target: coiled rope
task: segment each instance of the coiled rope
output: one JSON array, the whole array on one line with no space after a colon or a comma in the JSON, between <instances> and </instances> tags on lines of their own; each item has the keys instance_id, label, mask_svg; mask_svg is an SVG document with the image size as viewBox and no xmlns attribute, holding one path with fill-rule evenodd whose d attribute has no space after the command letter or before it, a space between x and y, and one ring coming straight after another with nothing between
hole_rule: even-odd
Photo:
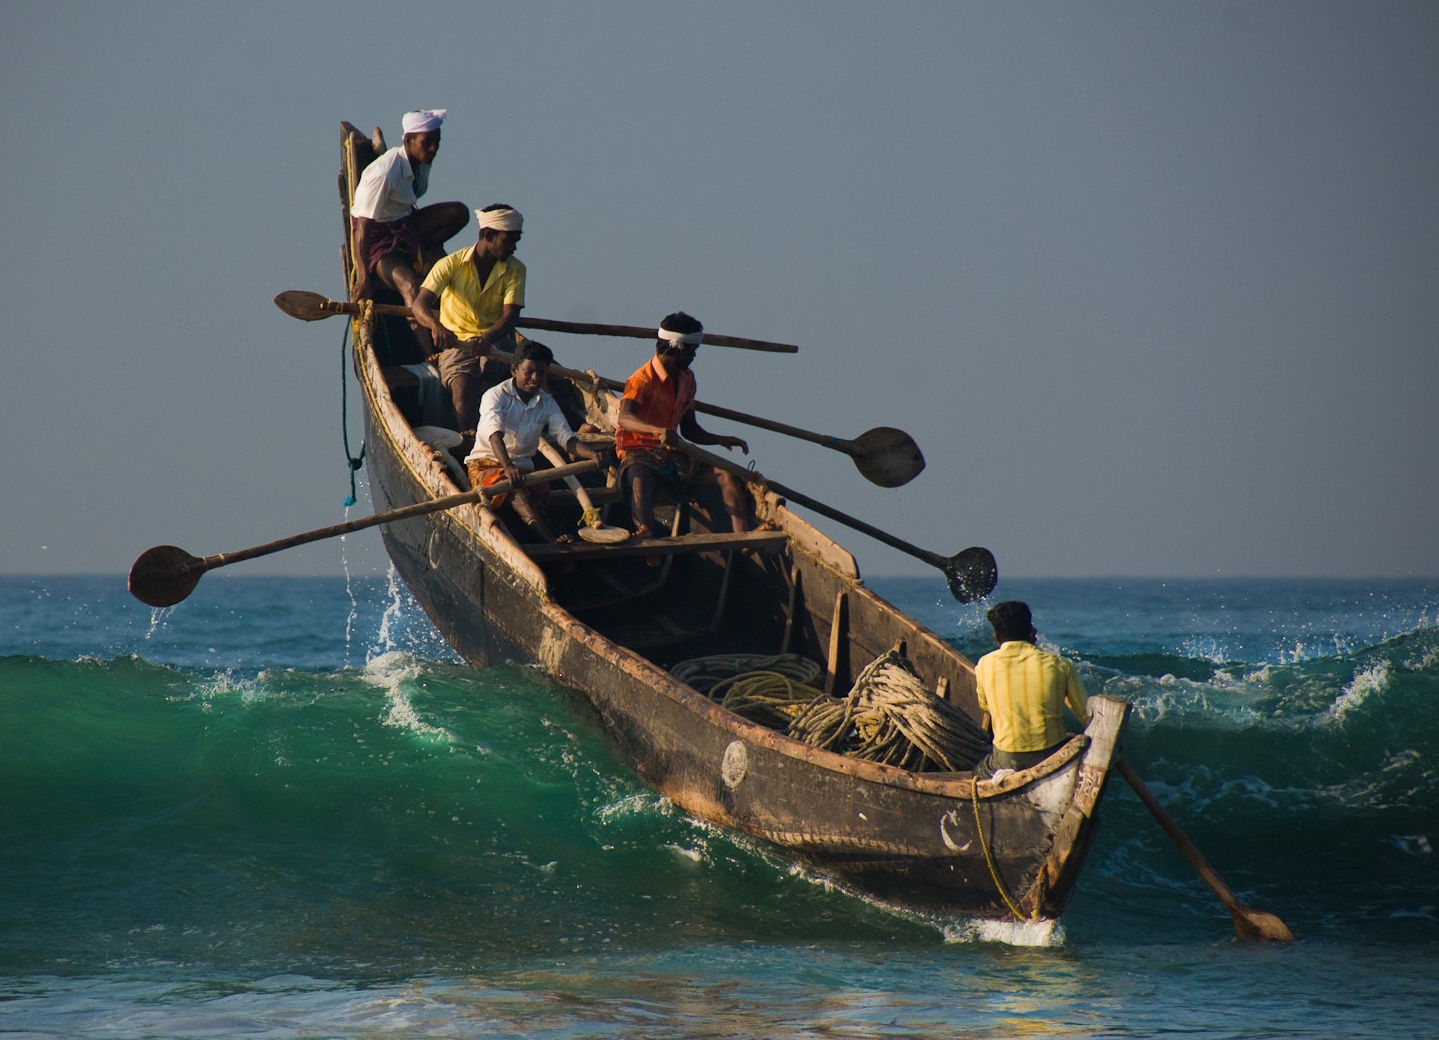
<instances>
[{"instance_id":1,"label":"coiled rope","mask_svg":"<svg viewBox=\"0 0 1439 1040\"><path fill-rule=\"evenodd\" d=\"M818 748L915 771L970 771L991 749L990 737L975 721L926 688L898 644L862 670L846 698L831 697L813 685L821 676L820 664L795 655L718 655L688 660L672 668L672 674L735 713ZM1000 876L982 823L977 779L971 786L973 816L986 867L1002 901L1017 921L1026 919Z\"/></svg>"},{"instance_id":2,"label":"coiled rope","mask_svg":"<svg viewBox=\"0 0 1439 1040\"><path fill-rule=\"evenodd\" d=\"M897 645L862 670L847 697L830 697L814 686L822 671L817 663L795 655L719 655L686 661L672 669L672 674L741 716L780 731L811 746L912 771L969 771L990 750L989 737L972 719L926 688Z\"/></svg>"},{"instance_id":3,"label":"coiled rope","mask_svg":"<svg viewBox=\"0 0 1439 1040\"><path fill-rule=\"evenodd\" d=\"M989 738L974 721L924 686L909 660L896 646L869 664L859 674L847 698L813 702L789 727L789 735L815 746L912 771L969 771L989 750Z\"/></svg>"}]
</instances>

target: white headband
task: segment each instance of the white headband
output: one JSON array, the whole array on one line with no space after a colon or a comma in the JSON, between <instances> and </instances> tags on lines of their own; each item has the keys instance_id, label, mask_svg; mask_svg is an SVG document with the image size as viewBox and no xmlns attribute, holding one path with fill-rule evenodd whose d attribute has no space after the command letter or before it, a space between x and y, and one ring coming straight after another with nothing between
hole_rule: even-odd
<instances>
[{"instance_id":1,"label":"white headband","mask_svg":"<svg viewBox=\"0 0 1439 1040\"><path fill-rule=\"evenodd\" d=\"M475 209L479 228L484 229L488 228L505 231L522 231L523 217L518 211L512 209L486 210Z\"/></svg>"},{"instance_id":2,"label":"white headband","mask_svg":"<svg viewBox=\"0 0 1439 1040\"><path fill-rule=\"evenodd\" d=\"M658 338L677 346L690 345L698 346L702 342L703 334L703 329L689 333L682 333L659 327L658 332Z\"/></svg>"},{"instance_id":3,"label":"white headband","mask_svg":"<svg viewBox=\"0 0 1439 1040\"><path fill-rule=\"evenodd\" d=\"M447 113L447 109L438 109L434 110L421 110L405 112L402 118L402 134L423 133L439 129Z\"/></svg>"}]
</instances>

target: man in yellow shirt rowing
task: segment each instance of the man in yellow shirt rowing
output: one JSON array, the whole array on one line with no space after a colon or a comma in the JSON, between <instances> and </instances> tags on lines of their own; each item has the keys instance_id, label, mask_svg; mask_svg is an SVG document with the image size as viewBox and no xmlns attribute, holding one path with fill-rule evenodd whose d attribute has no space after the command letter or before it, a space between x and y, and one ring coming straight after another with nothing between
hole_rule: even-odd
<instances>
[{"instance_id":1,"label":"man in yellow shirt rowing","mask_svg":"<svg viewBox=\"0 0 1439 1040\"><path fill-rule=\"evenodd\" d=\"M1086 693L1070 660L1035 646L1037 635L1029 606L1021 601L1002 601L986 612L999 648L983 656L976 665L977 694L985 728L993 732L993 751L975 767L976 777L985 778L1002 769L1022 770L1041 762L1070 739L1063 712L1067 702L1081 726L1087 725Z\"/></svg>"},{"instance_id":2,"label":"man in yellow shirt rowing","mask_svg":"<svg viewBox=\"0 0 1439 1040\"><path fill-rule=\"evenodd\" d=\"M438 353L434 359L444 386L450 391L457 427L464 437L471 437L478 421L480 397L486 386L485 359L493 349L513 350L513 333L525 300L527 267L513 255L522 236L523 216L506 204L496 204L475 211L480 226L476 245L441 258L428 273L411 307L417 321L429 330ZM502 365L487 382L497 383L507 375Z\"/></svg>"}]
</instances>

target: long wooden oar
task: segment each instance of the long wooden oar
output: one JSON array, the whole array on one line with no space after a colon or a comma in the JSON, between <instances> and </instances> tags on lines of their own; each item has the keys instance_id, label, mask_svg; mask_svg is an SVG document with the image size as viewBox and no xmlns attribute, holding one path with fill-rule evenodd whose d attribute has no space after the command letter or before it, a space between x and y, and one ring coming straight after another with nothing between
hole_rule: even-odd
<instances>
[{"instance_id":1,"label":"long wooden oar","mask_svg":"<svg viewBox=\"0 0 1439 1040\"><path fill-rule=\"evenodd\" d=\"M295 535L247 549L204 557L195 557L179 547L168 545L156 546L142 553L133 564L128 577L128 590L143 603L156 608L169 607L187 598L207 571L311 542L338 536L366 528L486 500L513 489L510 481L502 481L488 487L394 509L366 517ZM526 476L522 484L563 479L598 468L596 460L585 460L567 466L537 471Z\"/></svg>"},{"instance_id":2,"label":"long wooden oar","mask_svg":"<svg viewBox=\"0 0 1439 1040\"><path fill-rule=\"evenodd\" d=\"M918 446L908 433L891 427L879 427L868 430L852 440L822 434L719 406L696 401L694 405L696 411L799 438L849 455L862 475L876 485L892 488L908 483L924 469L925 461ZM552 364L549 372L568 379L591 382L591 373ZM625 383L595 375L592 380L600 387L613 390L623 390ZM496 350L493 355L504 359L509 356Z\"/></svg>"},{"instance_id":3,"label":"long wooden oar","mask_svg":"<svg viewBox=\"0 0 1439 1040\"><path fill-rule=\"evenodd\" d=\"M851 440L818 433L720 406L695 402L696 411L769 430L824 446L849 455L860 473L873 484L888 488L900 487L915 478L925 468L925 460L916 442L905 431L890 427L878 427L867 430Z\"/></svg>"},{"instance_id":4,"label":"long wooden oar","mask_svg":"<svg viewBox=\"0 0 1439 1040\"><path fill-rule=\"evenodd\" d=\"M995 558L989 550L981 547L970 547L950 557L945 557L913 545L889 533L765 477L761 474L685 442L680 442L675 449L725 470L750 483L773 491L785 498L871 537L941 570L945 575L950 592L960 603L970 603L987 596L996 585L998 574Z\"/></svg>"},{"instance_id":5,"label":"long wooden oar","mask_svg":"<svg viewBox=\"0 0 1439 1040\"><path fill-rule=\"evenodd\" d=\"M630 539L630 532L626 529L604 524L599 511L578 479L572 476L564 478L566 484L574 493L582 511L582 520L577 532L581 539L596 544L616 544ZM557 468L566 465L564 455L545 437L541 435L537 449Z\"/></svg>"},{"instance_id":6,"label":"long wooden oar","mask_svg":"<svg viewBox=\"0 0 1439 1040\"><path fill-rule=\"evenodd\" d=\"M818 433L720 406L695 401L694 407L697 411L802 439L849 455L862 475L876 485L892 488L908 483L924 469L925 461L918 446L910 435L896 428L879 427L868 430L851 440ZM588 382L605 389L621 391L625 384L619 381L551 363L549 372L574 381ZM496 350L491 355L503 361L512 359L508 353Z\"/></svg>"},{"instance_id":7,"label":"long wooden oar","mask_svg":"<svg viewBox=\"0 0 1439 1040\"><path fill-rule=\"evenodd\" d=\"M1241 938L1271 941L1295 941L1295 936L1285 923L1276 916L1241 904L1219 875L1161 805L1134 771L1123 759L1116 757L1112 763L1133 789L1140 799L1232 916L1237 935Z\"/></svg>"},{"instance_id":8,"label":"long wooden oar","mask_svg":"<svg viewBox=\"0 0 1439 1040\"><path fill-rule=\"evenodd\" d=\"M917 444L907 432L891 427L879 427L864 431L852 440L807 430L769 419L702 402L695 402L697 411L805 440L849 455L862 475L873 483L888 488L902 486L916 477L925 468L925 460ZM275 302L286 313L304 320L313 320L335 314L356 312L360 305L330 301L316 293L289 291L277 296ZM551 364L550 372L565 378L592 382L590 373ZM597 385L606 389L623 390L623 382L596 376ZM410 314L409 309L399 305L376 305L381 313ZM509 355L496 350L492 355L505 361Z\"/></svg>"},{"instance_id":9,"label":"long wooden oar","mask_svg":"<svg viewBox=\"0 0 1439 1040\"><path fill-rule=\"evenodd\" d=\"M307 321L317 320L340 314L360 314L361 304L331 300L318 293L294 290L280 293L274 301L280 309L291 316ZM656 339L656 328L605 324L572 322L532 317L521 317L516 324L522 328L578 334L648 339ZM706 332L704 337L707 344L748 350L794 354L800 349L795 345ZM392 304L372 304L375 313L411 317L410 307Z\"/></svg>"}]
</instances>

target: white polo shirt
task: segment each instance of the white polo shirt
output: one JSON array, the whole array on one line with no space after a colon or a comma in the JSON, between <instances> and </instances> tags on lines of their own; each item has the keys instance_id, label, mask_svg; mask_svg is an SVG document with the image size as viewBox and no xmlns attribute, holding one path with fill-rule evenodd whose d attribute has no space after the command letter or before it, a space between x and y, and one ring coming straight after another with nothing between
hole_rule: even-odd
<instances>
[{"instance_id":1,"label":"white polo shirt","mask_svg":"<svg viewBox=\"0 0 1439 1040\"><path fill-rule=\"evenodd\" d=\"M482 398L474 448L464 461L468 462L491 457L489 441L493 433L503 431L506 450L512 462L521 469L533 469L533 457L538 449L541 435L547 433L562 451L575 435L552 396L543 390L536 392L527 403L516 393L512 377L489 389Z\"/></svg>"},{"instance_id":2,"label":"white polo shirt","mask_svg":"<svg viewBox=\"0 0 1439 1040\"><path fill-rule=\"evenodd\" d=\"M417 170L413 169L403 147L392 147L365 168L357 185L351 208L352 216L383 222L389 222L408 215L420 196L427 191L429 166L421 165Z\"/></svg>"}]
</instances>

